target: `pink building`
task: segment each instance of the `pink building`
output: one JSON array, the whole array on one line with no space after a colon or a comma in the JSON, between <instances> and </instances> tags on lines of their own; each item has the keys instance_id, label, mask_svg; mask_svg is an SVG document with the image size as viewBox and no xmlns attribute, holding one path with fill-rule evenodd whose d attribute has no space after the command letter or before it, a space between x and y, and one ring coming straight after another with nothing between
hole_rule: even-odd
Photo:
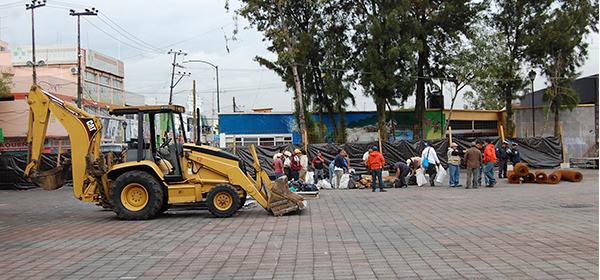
<instances>
[{"instance_id":1,"label":"pink building","mask_svg":"<svg viewBox=\"0 0 600 280\"><path fill-rule=\"evenodd\" d=\"M101 118L104 127L102 137L102 142L115 143L122 143L122 126L123 120L109 116L108 109L112 106L124 106L124 67L123 62L89 49L82 49L82 65L81 70L83 93L82 106L85 111ZM0 137L0 152L21 152L26 151L26 139L29 111L29 107L26 102L26 97L33 82L31 62L32 55L31 46L18 46L9 48L8 43L0 41L0 71L13 73L13 87L11 93L15 101L0 102L0 125L2 129ZM36 46L36 68L37 84L45 90L66 101L77 105L77 80L78 76L77 59L77 45L52 45L50 46ZM68 135L62 124L51 115L47 135L47 141L44 152L56 152L60 146L62 151L68 150L70 146Z\"/></svg>"}]
</instances>

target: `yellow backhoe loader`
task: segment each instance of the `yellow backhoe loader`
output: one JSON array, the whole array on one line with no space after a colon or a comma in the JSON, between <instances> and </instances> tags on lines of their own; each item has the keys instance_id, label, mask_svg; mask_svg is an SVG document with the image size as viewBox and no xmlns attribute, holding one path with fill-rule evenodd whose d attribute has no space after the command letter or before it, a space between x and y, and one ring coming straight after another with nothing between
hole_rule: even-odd
<instances>
[{"instance_id":1,"label":"yellow backhoe loader","mask_svg":"<svg viewBox=\"0 0 600 280\"><path fill-rule=\"evenodd\" d=\"M255 199L262 207L276 216L303 209L307 204L303 197L290 191L284 177L276 180L274 186L260 165L254 147L250 147L254 160L253 168L256 172L256 179L251 177L238 157L214 147L187 143L182 115L186 109L176 105L109 108L110 114L137 120L137 134L131 136L123 156L119 160L110 153L105 157L100 151L102 122L98 119L72 104L62 101L34 84L31 88L27 101L30 107L29 127L27 136L29 147L29 163L23 176L46 190L58 189L64 184L71 169L73 180L73 191L76 198L95 203L103 207L112 209L121 219L134 220L151 219L174 205L205 204L211 214L217 217L229 217L242 207L248 195ZM40 158L46 134L50 113L54 114L67 130L71 144L71 161L65 161L57 168L45 171L39 171Z\"/></svg>"}]
</instances>

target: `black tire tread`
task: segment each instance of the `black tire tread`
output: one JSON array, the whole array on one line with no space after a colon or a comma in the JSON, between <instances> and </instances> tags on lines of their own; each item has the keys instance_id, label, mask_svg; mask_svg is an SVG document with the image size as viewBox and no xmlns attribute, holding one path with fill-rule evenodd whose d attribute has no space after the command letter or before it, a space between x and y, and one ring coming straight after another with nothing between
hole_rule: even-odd
<instances>
[{"instance_id":1,"label":"black tire tread","mask_svg":"<svg viewBox=\"0 0 600 280\"><path fill-rule=\"evenodd\" d=\"M163 202L164 198L163 189L158 181L150 174L144 171L133 170L124 173L116 178L110 190L111 205L113 210L120 219L129 220L145 220L154 218L159 212L163 206ZM139 183L145 187L148 192L149 197L149 201L145 208L139 211L131 211L125 208L121 201L121 193L124 187L133 182Z\"/></svg>"},{"instance_id":2,"label":"black tire tread","mask_svg":"<svg viewBox=\"0 0 600 280\"><path fill-rule=\"evenodd\" d=\"M236 189L232 186L227 184L217 184L212 188L208 191L206 202L209 211L214 217L224 218L232 216L239 209L239 205L240 201L239 194ZM213 203L214 199L214 196L223 191L229 192L233 199L233 203L231 207L224 211L219 210L215 207Z\"/></svg>"}]
</instances>

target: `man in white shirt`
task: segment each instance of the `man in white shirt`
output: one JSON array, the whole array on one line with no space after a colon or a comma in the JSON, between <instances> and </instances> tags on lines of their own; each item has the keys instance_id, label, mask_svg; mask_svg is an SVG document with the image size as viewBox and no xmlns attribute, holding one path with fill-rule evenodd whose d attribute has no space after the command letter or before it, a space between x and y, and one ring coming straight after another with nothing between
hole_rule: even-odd
<instances>
[{"instance_id":1,"label":"man in white shirt","mask_svg":"<svg viewBox=\"0 0 600 280\"><path fill-rule=\"evenodd\" d=\"M372 148L371 148L366 152L364 153L362 158L363 160L363 162L366 168L367 174L370 174L370 170L368 165L367 163L369 155L372 151Z\"/></svg>"},{"instance_id":2,"label":"man in white shirt","mask_svg":"<svg viewBox=\"0 0 600 280\"><path fill-rule=\"evenodd\" d=\"M422 160L421 162L421 166L426 169L426 171L429 176L430 184L431 186L435 186L434 181L435 183L435 178L437 174L437 171L436 166L441 164L441 163L434 148L430 146L428 142L424 142L425 148L422 152L421 156ZM428 162L428 166L429 167L425 168L424 164L426 158Z\"/></svg>"}]
</instances>

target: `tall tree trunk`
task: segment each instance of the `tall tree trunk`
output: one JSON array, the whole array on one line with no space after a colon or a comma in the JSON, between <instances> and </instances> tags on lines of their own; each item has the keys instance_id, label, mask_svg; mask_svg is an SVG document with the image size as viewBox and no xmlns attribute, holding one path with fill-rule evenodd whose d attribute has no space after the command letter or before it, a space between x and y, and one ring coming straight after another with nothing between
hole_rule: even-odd
<instances>
[{"instance_id":1,"label":"tall tree trunk","mask_svg":"<svg viewBox=\"0 0 600 280\"><path fill-rule=\"evenodd\" d=\"M386 101L383 99L376 97L375 98L376 105L377 109L378 123L378 128L381 134L381 139L388 139L388 133L386 123L386 116L385 107Z\"/></svg>"},{"instance_id":2,"label":"tall tree trunk","mask_svg":"<svg viewBox=\"0 0 600 280\"><path fill-rule=\"evenodd\" d=\"M425 87L424 70L426 62L427 57L425 49L419 53L417 69L417 77L416 100L414 117L415 127L415 134L421 131L421 139L427 139L426 132L426 117L425 94Z\"/></svg>"},{"instance_id":3,"label":"tall tree trunk","mask_svg":"<svg viewBox=\"0 0 600 280\"><path fill-rule=\"evenodd\" d=\"M300 133L303 144L308 143L307 139L304 136L304 132L307 131L303 96L300 81L299 75L297 69L297 65L293 56L294 54L294 49L291 43L291 39L289 35L287 26L285 22L281 6L281 1L277 1L277 5L280 17L282 28L286 38L286 45L291 55L290 61L295 85L296 97L296 102L298 103L299 125Z\"/></svg>"},{"instance_id":4,"label":"tall tree trunk","mask_svg":"<svg viewBox=\"0 0 600 280\"><path fill-rule=\"evenodd\" d=\"M319 127L320 139L320 143L324 143L325 142L324 137L324 129L325 125L324 124L323 109L321 105L319 108Z\"/></svg>"},{"instance_id":5,"label":"tall tree trunk","mask_svg":"<svg viewBox=\"0 0 600 280\"><path fill-rule=\"evenodd\" d=\"M334 116L334 112L333 107L328 105L327 107L328 113L332 126L334 137L334 143L336 143L339 135L338 129Z\"/></svg>"},{"instance_id":6,"label":"tall tree trunk","mask_svg":"<svg viewBox=\"0 0 600 280\"><path fill-rule=\"evenodd\" d=\"M389 102L385 102L387 103L390 114L391 123L392 127L392 134L393 140L396 140L396 130L395 121L393 115L393 111Z\"/></svg>"},{"instance_id":7,"label":"tall tree trunk","mask_svg":"<svg viewBox=\"0 0 600 280\"><path fill-rule=\"evenodd\" d=\"M561 135L560 130L560 106L555 106L554 115L554 136L559 136ZM534 136L535 138L535 135Z\"/></svg>"}]
</instances>

